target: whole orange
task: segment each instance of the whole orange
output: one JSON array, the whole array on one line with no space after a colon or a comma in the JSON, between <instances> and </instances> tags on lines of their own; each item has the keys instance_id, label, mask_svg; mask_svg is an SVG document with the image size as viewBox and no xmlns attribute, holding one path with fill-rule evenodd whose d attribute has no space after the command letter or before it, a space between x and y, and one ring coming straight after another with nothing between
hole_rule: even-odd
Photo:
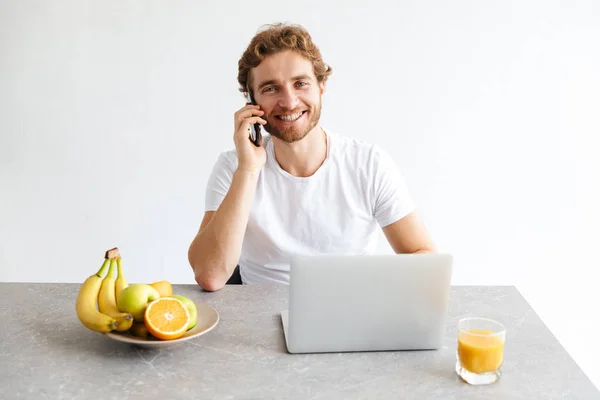
<instances>
[{"instance_id":1,"label":"whole orange","mask_svg":"<svg viewBox=\"0 0 600 400\"><path fill-rule=\"evenodd\" d=\"M172 295L173 293L173 289L171 283L165 280L161 280L163 281L159 281L151 283L150 286L154 287L159 293L161 298L162 297L167 297Z\"/></svg>"}]
</instances>

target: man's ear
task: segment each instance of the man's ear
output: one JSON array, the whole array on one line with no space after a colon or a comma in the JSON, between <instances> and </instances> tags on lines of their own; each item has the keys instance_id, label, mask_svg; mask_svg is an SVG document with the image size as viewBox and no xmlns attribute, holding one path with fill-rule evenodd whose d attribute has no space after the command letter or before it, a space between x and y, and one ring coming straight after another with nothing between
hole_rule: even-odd
<instances>
[{"instance_id":1,"label":"man's ear","mask_svg":"<svg viewBox=\"0 0 600 400\"><path fill-rule=\"evenodd\" d=\"M319 83L320 93L322 96L325 93L326 81L323 81Z\"/></svg>"}]
</instances>

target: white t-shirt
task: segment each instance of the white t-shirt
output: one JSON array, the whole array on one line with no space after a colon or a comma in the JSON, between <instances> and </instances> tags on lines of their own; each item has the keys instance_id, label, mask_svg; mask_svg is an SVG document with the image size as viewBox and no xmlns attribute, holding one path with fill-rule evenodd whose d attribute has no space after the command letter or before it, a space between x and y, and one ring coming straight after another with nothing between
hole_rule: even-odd
<instances>
[{"instance_id":1,"label":"white t-shirt","mask_svg":"<svg viewBox=\"0 0 600 400\"><path fill-rule=\"evenodd\" d=\"M339 135L324 129L327 136L327 156L320 168L311 177L296 177L283 170L276 160L271 136L265 135L262 141L266 151L266 162L260 173L239 260L240 272L243 283L248 284L273 282L289 283L289 271L291 258L296 255L337 254L371 254L376 247L377 229L387 226L410 213L415 207L402 175L394 162L385 151L377 146ZM205 200L205 211L216 211L227 193L238 162L235 149L220 154L208 181Z\"/></svg>"}]
</instances>

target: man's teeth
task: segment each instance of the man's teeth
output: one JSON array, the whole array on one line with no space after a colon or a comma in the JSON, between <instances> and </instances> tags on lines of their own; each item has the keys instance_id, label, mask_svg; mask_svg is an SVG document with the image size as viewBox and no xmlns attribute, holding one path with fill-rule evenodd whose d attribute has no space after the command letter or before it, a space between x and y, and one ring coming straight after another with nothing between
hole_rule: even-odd
<instances>
[{"instance_id":1,"label":"man's teeth","mask_svg":"<svg viewBox=\"0 0 600 400\"><path fill-rule=\"evenodd\" d=\"M289 115L282 115L278 116L279 119L289 122L297 120L303 113L301 112L298 113Z\"/></svg>"}]
</instances>

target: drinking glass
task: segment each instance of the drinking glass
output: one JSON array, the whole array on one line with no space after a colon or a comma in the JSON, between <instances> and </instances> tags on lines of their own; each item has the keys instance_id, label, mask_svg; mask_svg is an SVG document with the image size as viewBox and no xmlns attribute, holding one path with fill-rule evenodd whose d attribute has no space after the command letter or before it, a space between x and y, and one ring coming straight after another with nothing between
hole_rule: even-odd
<instances>
[{"instance_id":1,"label":"drinking glass","mask_svg":"<svg viewBox=\"0 0 600 400\"><path fill-rule=\"evenodd\" d=\"M458 324L458 343L457 352L456 373L466 382L473 385L478 385L489 384L497 381L501 375L501 367L503 363L504 355L504 347L506 332L505 327L500 323L491 319L485 318L480 318L470 317L461 319Z\"/></svg>"}]
</instances>

